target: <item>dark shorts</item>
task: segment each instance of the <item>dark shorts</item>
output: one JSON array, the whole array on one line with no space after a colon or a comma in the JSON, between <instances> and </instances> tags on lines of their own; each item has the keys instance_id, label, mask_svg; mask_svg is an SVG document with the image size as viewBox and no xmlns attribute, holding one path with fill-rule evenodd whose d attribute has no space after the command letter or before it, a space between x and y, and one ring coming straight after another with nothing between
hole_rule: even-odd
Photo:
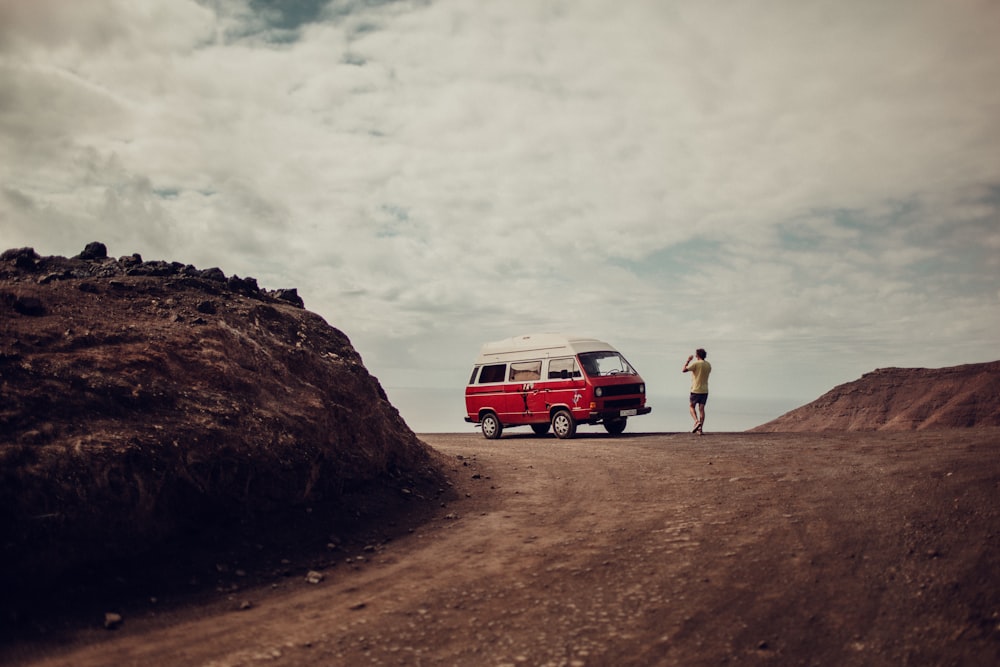
<instances>
[{"instance_id":1,"label":"dark shorts","mask_svg":"<svg viewBox=\"0 0 1000 667\"><path fill-rule=\"evenodd\" d=\"M690 393L690 402L692 405L696 404L707 405L708 393Z\"/></svg>"}]
</instances>

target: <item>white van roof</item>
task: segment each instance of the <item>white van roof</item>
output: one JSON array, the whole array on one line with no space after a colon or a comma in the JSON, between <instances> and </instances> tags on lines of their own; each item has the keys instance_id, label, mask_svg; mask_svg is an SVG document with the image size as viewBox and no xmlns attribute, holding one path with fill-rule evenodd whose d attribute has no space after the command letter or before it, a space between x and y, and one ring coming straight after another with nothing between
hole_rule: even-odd
<instances>
[{"instance_id":1,"label":"white van roof","mask_svg":"<svg viewBox=\"0 0 1000 667\"><path fill-rule=\"evenodd\" d=\"M558 333L538 333L512 337L498 341L485 343L481 348L476 364L576 355L581 352L600 351L617 351L612 345L594 338Z\"/></svg>"}]
</instances>

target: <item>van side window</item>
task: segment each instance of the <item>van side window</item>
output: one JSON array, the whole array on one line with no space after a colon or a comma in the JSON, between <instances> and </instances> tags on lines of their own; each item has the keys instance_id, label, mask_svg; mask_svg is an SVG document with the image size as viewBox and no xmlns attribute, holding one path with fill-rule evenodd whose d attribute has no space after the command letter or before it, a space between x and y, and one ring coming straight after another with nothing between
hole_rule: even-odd
<instances>
[{"instance_id":1,"label":"van side window","mask_svg":"<svg viewBox=\"0 0 1000 667\"><path fill-rule=\"evenodd\" d=\"M479 378L478 384L503 382L506 368L506 364L495 364L483 366Z\"/></svg>"},{"instance_id":2,"label":"van side window","mask_svg":"<svg viewBox=\"0 0 1000 667\"><path fill-rule=\"evenodd\" d=\"M566 358L550 359L548 369L548 379L568 379L581 377L581 372L574 357L567 357Z\"/></svg>"},{"instance_id":3,"label":"van side window","mask_svg":"<svg viewBox=\"0 0 1000 667\"><path fill-rule=\"evenodd\" d=\"M539 380L541 376L541 361L521 362L515 362L510 364L510 381L515 382L522 382Z\"/></svg>"}]
</instances>

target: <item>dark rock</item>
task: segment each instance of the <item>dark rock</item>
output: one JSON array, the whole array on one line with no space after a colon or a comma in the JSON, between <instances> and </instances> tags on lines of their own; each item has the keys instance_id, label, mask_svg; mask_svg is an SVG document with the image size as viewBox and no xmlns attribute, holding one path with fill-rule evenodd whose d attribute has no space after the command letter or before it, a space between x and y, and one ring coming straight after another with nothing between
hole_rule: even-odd
<instances>
[{"instance_id":1,"label":"dark rock","mask_svg":"<svg viewBox=\"0 0 1000 667\"><path fill-rule=\"evenodd\" d=\"M286 289L278 289L273 294L277 299L291 303L301 308L304 308L304 302L297 292L297 288L290 288Z\"/></svg>"},{"instance_id":2,"label":"dark rock","mask_svg":"<svg viewBox=\"0 0 1000 667\"><path fill-rule=\"evenodd\" d=\"M23 270L33 270L41 259L33 248L27 247L16 249L10 249L4 252L0 257L0 261L13 261L16 268Z\"/></svg>"},{"instance_id":3,"label":"dark rock","mask_svg":"<svg viewBox=\"0 0 1000 667\"><path fill-rule=\"evenodd\" d=\"M217 311L216 305L213 301L205 300L198 303L196 307L196 310L201 313L208 314L215 314Z\"/></svg>"},{"instance_id":4,"label":"dark rock","mask_svg":"<svg viewBox=\"0 0 1000 667\"><path fill-rule=\"evenodd\" d=\"M27 247L22 248L14 248L6 250L0 255L0 261L15 261L20 257L24 256L32 260L38 259L39 257L33 248Z\"/></svg>"},{"instance_id":5,"label":"dark rock","mask_svg":"<svg viewBox=\"0 0 1000 667\"><path fill-rule=\"evenodd\" d=\"M64 271L60 272L56 272L47 274L38 280L39 284L47 284L56 280L60 280L65 279L72 277L72 272L68 271Z\"/></svg>"},{"instance_id":6,"label":"dark rock","mask_svg":"<svg viewBox=\"0 0 1000 667\"><path fill-rule=\"evenodd\" d=\"M134 253L131 255L123 256L119 259L119 263L126 268L130 268L142 264L142 256L138 253Z\"/></svg>"},{"instance_id":7,"label":"dark rock","mask_svg":"<svg viewBox=\"0 0 1000 667\"><path fill-rule=\"evenodd\" d=\"M218 282L226 282L226 275L219 267L213 267L212 268L206 269L199 272L199 277Z\"/></svg>"},{"instance_id":8,"label":"dark rock","mask_svg":"<svg viewBox=\"0 0 1000 667\"><path fill-rule=\"evenodd\" d=\"M169 276L177 273L177 267L173 264L163 261L149 261L133 266L126 271L126 275L135 276Z\"/></svg>"},{"instance_id":9,"label":"dark rock","mask_svg":"<svg viewBox=\"0 0 1000 667\"><path fill-rule=\"evenodd\" d=\"M255 278L250 277L242 278L236 275L232 275L227 282L227 286L234 292L249 295L255 295L259 293L260 289Z\"/></svg>"},{"instance_id":10,"label":"dark rock","mask_svg":"<svg viewBox=\"0 0 1000 667\"><path fill-rule=\"evenodd\" d=\"M107 258L107 247L103 243L95 241L87 244L84 250L75 258L83 260L98 260Z\"/></svg>"},{"instance_id":11,"label":"dark rock","mask_svg":"<svg viewBox=\"0 0 1000 667\"><path fill-rule=\"evenodd\" d=\"M13 306L14 310L21 314L29 316L41 316L46 312L41 300L35 297L27 296L18 296L14 299Z\"/></svg>"},{"instance_id":12,"label":"dark rock","mask_svg":"<svg viewBox=\"0 0 1000 667\"><path fill-rule=\"evenodd\" d=\"M111 278L121 276L125 274L124 267L117 261L112 260L110 261L104 261L98 264L93 264L87 273L87 277L102 278Z\"/></svg>"}]
</instances>

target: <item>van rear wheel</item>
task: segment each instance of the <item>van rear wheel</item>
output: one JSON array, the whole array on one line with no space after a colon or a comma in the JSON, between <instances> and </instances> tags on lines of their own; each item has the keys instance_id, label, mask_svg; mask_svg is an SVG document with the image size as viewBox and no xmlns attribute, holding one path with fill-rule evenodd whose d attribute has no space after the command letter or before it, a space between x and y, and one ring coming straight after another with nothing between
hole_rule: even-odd
<instances>
[{"instance_id":1,"label":"van rear wheel","mask_svg":"<svg viewBox=\"0 0 1000 667\"><path fill-rule=\"evenodd\" d=\"M551 424L547 422L542 424L532 424L531 428L534 433L539 436L542 436L548 433Z\"/></svg>"},{"instance_id":2,"label":"van rear wheel","mask_svg":"<svg viewBox=\"0 0 1000 667\"><path fill-rule=\"evenodd\" d=\"M483 436L487 439L497 439L501 437L503 426L498 418L493 412L484 414L481 420L481 425Z\"/></svg>"},{"instance_id":3,"label":"van rear wheel","mask_svg":"<svg viewBox=\"0 0 1000 667\"><path fill-rule=\"evenodd\" d=\"M551 424L553 431L557 438L564 439L572 438L575 434L576 430L576 423L568 410L564 409L560 409L555 412L552 417Z\"/></svg>"},{"instance_id":4,"label":"van rear wheel","mask_svg":"<svg viewBox=\"0 0 1000 667\"><path fill-rule=\"evenodd\" d=\"M623 417L609 420L605 419L603 423L604 427L609 434L615 435L619 435L624 432L627 424L627 418Z\"/></svg>"}]
</instances>

